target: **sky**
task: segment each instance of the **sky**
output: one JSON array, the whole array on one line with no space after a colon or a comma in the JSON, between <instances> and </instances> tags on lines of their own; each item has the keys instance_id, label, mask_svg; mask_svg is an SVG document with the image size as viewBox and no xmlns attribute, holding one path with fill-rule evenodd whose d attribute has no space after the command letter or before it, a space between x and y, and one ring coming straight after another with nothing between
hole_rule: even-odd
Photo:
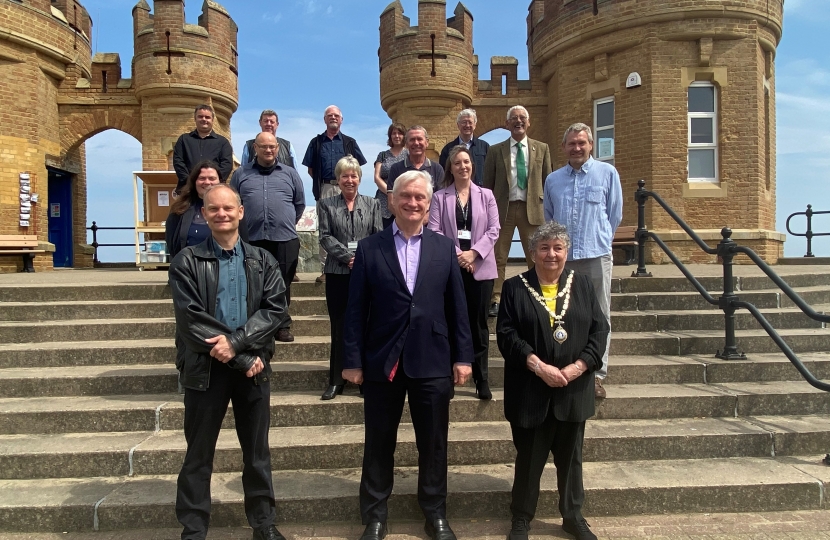
<instances>
[{"instance_id":1,"label":"sky","mask_svg":"<svg viewBox=\"0 0 830 540\"><path fill-rule=\"evenodd\" d=\"M257 121L261 109L276 109L280 118L279 136L292 142L301 159L310 138L324 130L322 115L327 104L338 103L344 115L343 132L356 138L368 161L359 191L374 194L371 165L379 151L385 149L386 131L390 121L380 105L377 49L379 16L390 0L221 0L239 27L239 107L232 119L232 143L237 156L241 156L244 143L260 130ZM776 56L777 112L777 231L785 232L786 217L812 204L815 210L830 210L830 183L824 175L830 174L830 98L830 34L826 30L830 21L827 0L785 0L784 36ZM88 225L94 220L100 226L134 226L132 171L141 169L140 143L126 134L111 129L87 140ZM519 59L519 79L527 79L526 2L515 2L515 8L507 9L505 0L464 0L474 19L474 48L483 70L488 70L490 56L513 56ZM128 77L133 52L131 11L136 0L81 0L93 19L93 49L97 52L119 52L123 77ZM133 248L100 248L99 257L102 261L133 261ZM786 256L802 256L806 250L806 239L789 237L785 245ZM99 232L99 243L132 242L132 233ZM186 4L186 21L195 24L203 2L190 0ZM814 240L813 253L830 257L830 237ZM401 0L406 15L417 25L417 0ZM830 215L815 217L813 230L830 232ZM499 129L482 137L492 143L506 139L507 132ZM308 175L302 170L309 206L314 204ZM793 230L804 232L804 217L793 219ZM448 0L448 16L457 2Z\"/></svg>"}]
</instances>

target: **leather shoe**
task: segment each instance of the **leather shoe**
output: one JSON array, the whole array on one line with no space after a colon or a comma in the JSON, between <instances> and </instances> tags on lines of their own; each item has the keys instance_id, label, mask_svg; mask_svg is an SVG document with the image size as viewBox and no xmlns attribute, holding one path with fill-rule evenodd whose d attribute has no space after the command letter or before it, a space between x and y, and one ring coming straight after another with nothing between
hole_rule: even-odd
<instances>
[{"instance_id":1,"label":"leather shoe","mask_svg":"<svg viewBox=\"0 0 830 540\"><path fill-rule=\"evenodd\" d=\"M527 519L522 517L518 518L513 517L511 529L507 536L507 540L528 540L528 532L531 528Z\"/></svg>"},{"instance_id":2,"label":"leather shoe","mask_svg":"<svg viewBox=\"0 0 830 540\"><path fill-rule=\"evenodd\" d=\"M378 521L371 521L366 527L359 540L383 540L387 533L387 528L386 523Z\"/></svg>"},{"instance_id":3,"label":"leather shoe","mask_svg":"<svg viewBox=\"0 0 830 540\"><path fill-rule=\"evenodd\" d=\"M284 536L278 531L274 525L271 525L263 529L253 531L253 540L286 540Z\"/></svg>"},{"instance_id":4,"label":"leather shoe","mask_svg":"<svg viewBox=\"0 0 830 540\"><path fill-rule=\"evenodd\" d=\"M438 518L431 522L427 521L425 524L424 529L428 536L433 540L457 540L456 536L450 527L448 522L446 519Z\"/></svg>"},{"instance_id":5,"label":"leather shoe","mask_svg":"<svg viewBox=\"0 0 830 540\"><path fill-rule=\"evenodd\" d=\"M275 339L281 342L293 342L295 339L294 335L291 333L289 328L280 328L277 332Z\"/></svg>"},{"instance_id":6,"label":"leather shoe","mask_svg":"<svg viewBox=\"0 0 830 540\"><path fill-rule=\"evenodd\" d=\"M315 279L315 282L324 284L326 281L326 275L323 273Z\"/></svg>"},{"instance_id":7,"label":"leather shoe","mask_svg":"<svg viewBox=\"0 0 830 540\"><path fill-rule=\"evenodd\" d=\"M598 378L595 378L595 398L600 399L605 399L607 394L602 384L602 380Z\"/></svg>"},{"instance_id":8,"label":"leather shoe","mask_svg":"<svg viewBox=\"0 0 830 540\"><path fill-rule=\"evenodd\" d=\"M329 400L334 399L335 396L343 393L344 385L340 384L341 385L330 385L322 395L320 400Z\"/></svg>"},{"instance_id":9,"label":"leather shoe","mask_svg":"<svg viewBox=\"0 0 830 540\"><path fill-rule=\"evenodd\" d=\"M571 534L578 540L598 540L596 535L592 532L584 518L580 518L575 520L569 519L563 519L562 527L565 532Z\"/></svg>"},{"instance_id":10,"label":"leather shoe","mask_svg":"<svg viewBox=\"0 0 830 540\"><path fill-rule=\"evenodd\" d=\"M497 302L493 302L490 307L488 313L489 317L490 317L494 318L498 316L499 307L499 303Z\"/></svg>"},{"instance_id":11,"label":"leather shoe","mask_svg":"<svg viewBox=\"0 0 830 540\"><path fill-rule=\"evenodd\" d=\"M493 396L488 384L488 380L481 380L476 383L476 392L478 399L483 400L491 400Z\"/></svg>"}]
</instances>

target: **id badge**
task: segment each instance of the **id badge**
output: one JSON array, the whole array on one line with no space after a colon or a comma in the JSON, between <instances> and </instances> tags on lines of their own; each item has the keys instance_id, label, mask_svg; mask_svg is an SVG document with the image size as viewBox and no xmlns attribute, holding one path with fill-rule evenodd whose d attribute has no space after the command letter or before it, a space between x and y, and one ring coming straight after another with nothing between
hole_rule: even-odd
<instances>
[{"instance_id":1,"label":"id badge","mask_svg":"<svg viewBox=\"0 0 830 540\"><path fill-rule=\"evenodd\" d=\"M347 249L351 251L355 251L356 250L358 246L358 242L356 241L349 241L347 245Z\"/></svg>"},{"instance_id":2,"label":"id badge","mask_svg":"<svg viewBox=\"0 0 830 540\"><path fill-rule=\"evenodd\" d=\"M458 233L458 239L461 240L471 240L471 231L465 230L459 230Z\"/></svg>"}]
</instances>

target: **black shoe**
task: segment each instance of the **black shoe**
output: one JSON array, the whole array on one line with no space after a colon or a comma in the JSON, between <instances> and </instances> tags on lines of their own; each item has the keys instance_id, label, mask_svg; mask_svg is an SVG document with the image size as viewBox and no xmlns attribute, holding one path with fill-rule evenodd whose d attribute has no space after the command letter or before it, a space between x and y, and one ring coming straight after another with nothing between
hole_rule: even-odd
<instances>
[{"instance_id":1,"label":"black shoe","mask_svg":"<svg viewBox=\"0 0 830 540\"><path fill-rule=\"evenodd\" d=\"M387 533L386 523L378 521L371 521L366 527L359 540L383 540Z\"/></svg>"},{"instance_id":2,"label":"black shoe","mask_svg":"<svg viewBox=\"0 0 830 540\"><path fill-rule=\"evenodd\" d=\"M488 380L484 380L476 382L476 392L478 399L483 400L491 400L493 396L488 384Z\"/></svg>"},{"instance_id":3,"label":"black shoe","mask_svg":"<svg viewBox=\"0 0 830 540\"><path fill-rule=\"evenodd\" d=\"M499 303L495 302L493 302L490 307L488 313L489 317L490 317L494 318L498 316L499 307Z\"/></svg>"},{"instance_id":4,"label":"black shoe","mask_svg":"<svg viewBox=\"0 0 830 540\"><path fill-rule=\"evenodd\" d=\"M253 540L286 540L284 536L278 531L274 525L272 525L262 529L253 531Z\"/></svg>"},{"instance_id":5,"label":"black shoe","mask_svg":"<svg viewBox=\"0 0 830 540\"><path fill-rule=\"evenodd\" d=\"M563 519L562 529L566 532L574 536L578 540L598 540L596 535L591 531L585 519L581 518L576 520Z\"/></svg>"},{"instance_id":6,"label":"black shoe","mask_svg":"<svg viewBox=\"0 0 830 540\"><path fill-rule=\"evenodd\" d=\"M530 529L529 521L525 518L513 518L511 529L507 536L507 540L528 540L528 532Z\"/></svg>"},{"instance_id":7,"label":"black shoe","mask_svg":"<svg viewBox=\"0 0 830 540\"><path fill-rule=\"evenodd\" d=\"M295 339L294 335L291 333L289 328L280 328L277 332L275 337L276 341L285 342L293 342Z\"/></svg>"},{"instance_id":8,"label":"black shoe","mask_svg":"<svg viewBox=\"0 0 830 540\"><path fill-rule=\"evenodd\" d=\"M343 393L344 387L344 383L339 385L330 385L322 395L320 400L329 400L334 399L335 396Z\"/></svg>"},{"instance_id":9,"label":"black shoe","mask_svg":"<svg viewBox=\"0 0 830 540\"><path fill-rule=\"evenodd\" d=\"M428 536L433 540L457 540L456 536L450 527L448 521L445 519L438 518L431 522L427 521L425 524L424 529Z\"/></svg>"}]
</instances>

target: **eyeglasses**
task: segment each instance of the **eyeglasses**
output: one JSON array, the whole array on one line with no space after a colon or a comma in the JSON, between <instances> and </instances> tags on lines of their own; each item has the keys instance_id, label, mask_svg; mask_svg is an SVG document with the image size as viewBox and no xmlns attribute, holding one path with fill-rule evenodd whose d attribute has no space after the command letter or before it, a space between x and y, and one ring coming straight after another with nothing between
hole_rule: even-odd
<instances>
[{"instance_id":1,"label":"eyeglasses","mask_svg":"<svg viewBox=\"0 0 830 540\"><path fill-rule=\"evenodd\" d=\"M528 117L523 115L521 116L511 116L509 119L510 122L525 121L529 120L528 119Z\"/></svg>"},{"instance_id":2,"label":"eyeglasses","mask_svg":"<svg viewBox=\"0 0 830 540\"><path fill-rule=\"evenodd\" d=\"M262 149L265 150L272 150L272 151L277 149L277 146L275 145L264 145L256 144L257 147Z\"/></svg>"}]
</instances>

